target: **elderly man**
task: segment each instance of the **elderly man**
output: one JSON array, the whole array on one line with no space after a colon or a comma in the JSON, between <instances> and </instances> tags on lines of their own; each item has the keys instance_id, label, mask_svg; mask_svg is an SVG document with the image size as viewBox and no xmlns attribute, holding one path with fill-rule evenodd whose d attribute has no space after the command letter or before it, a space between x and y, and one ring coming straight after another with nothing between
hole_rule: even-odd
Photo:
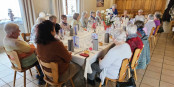
<instances>
[{"instance_id":1,"label":"elderly man","mask_svg":"<svg viewBox=\"0 0 174 87\"><path fill-rule=\"evenodd\" d=\"M20 58L22 67L28 67L34 64L38 66L37 67L39 70L41 74L41 76L40 77L36 76L40 79L39 80L38 84L42 84L44 83L43 79L43 75L41 71L40 67L37 61L36 56L34 50L35 52L35 49L33 45L30 45L26 42L19 39L17 38L21 35L20 34L19 26L13 23L8 23L7 25L6 23L4 30L6 33L6 35L3 41L4 46L6 51L13 51L13 50L17 51L19 58ZM14 60L14 58L10 58L13 60Z\"/></svg>"},{"instance_id":2,"label":"elderly man","mask_svg":"<svg viewBox=\"0 0 174 87\"><path fill-rule=\"evenodd\" d=\"M113 42L115 43L115 47L111 48L108 52L104 57L105 58L100 58L99 57L98 62L96 62L91 65L92 69L93 72L90 74L88 74L88 83L92 85L95 85L95 81L94 81L96 73L100 73L100 78L103 83L106 76L107 77L111 79L118 79L119 70L120 70L122 62L122 60L126 58L130 58L132 54L130 47L125 41L126 41L126 33L125 31L120 29L121 30L117 30L113 32Z\"/></svg>"},{"instance_id":3,"label":"elderly man","mask_svg":"<svg viewBox=\"0 0 174 87\"><path fill-rule=\"evenodd\" d=\"M146 24L145 23L145 27L147 30L147 35L149 36L153 27L156 28L156 26L154 20L154 16L151 14L148 15L148 20Z\"/></svg>"},{"instance_id":4,"label":"elderly man","mask_svg":"<svg viewBox=\"0 0 174 87\"><path fill-rule=\"evenodd\" d=\"M140 20L138 21L143 21L144 22L145 21L145 17L142 15L143 11L141 8L139 11L138 9L138 15L136 15L135 20L137 21Z\"/></svg>"},{"instance_id":5,"label":"elderly man","mask_svg":"<svg viewBox=\"0 0 174 87\"><path fill-rule=\"evenodd\" d=\"M59 34L59 31L61 27L60 26L57 22L57 17L53 15L49 17L49 20L55 24L56 35L57 34Z\"/></svg>"}]
</instances>

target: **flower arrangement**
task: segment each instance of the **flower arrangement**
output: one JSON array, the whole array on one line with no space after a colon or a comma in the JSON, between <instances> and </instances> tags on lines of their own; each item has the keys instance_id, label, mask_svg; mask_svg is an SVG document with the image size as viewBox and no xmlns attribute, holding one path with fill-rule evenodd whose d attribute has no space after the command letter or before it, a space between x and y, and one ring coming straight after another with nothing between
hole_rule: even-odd
<instances>
[{"instance_id":1,"label":"flower arrangement","mask_svg":"<svg viewBox=\"0 0 174 87\"><path fill-rule=\"evenodd\" d=\"M112 20L113 14L113 13L112 9L106 9L105 15L106 15L105 23L108 27L109 26L115 21Z\"/></svg>"}]
</instances>

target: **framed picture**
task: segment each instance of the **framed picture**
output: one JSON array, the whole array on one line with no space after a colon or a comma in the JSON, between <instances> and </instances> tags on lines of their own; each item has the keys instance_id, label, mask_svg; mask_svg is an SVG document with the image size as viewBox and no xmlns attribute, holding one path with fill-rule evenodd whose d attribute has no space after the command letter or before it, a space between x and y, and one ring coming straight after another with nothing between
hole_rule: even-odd
<instances>
[{"instance_id":1,"label":"framed picture","mask_svg":"<svg viewBox=\"0 0 174 87\"><path fill-rule=\"evenodd\" d=\"M104 7L104 0L97 0L97 4L96 2L97 7Z\"/></svg>"}]
</instances>

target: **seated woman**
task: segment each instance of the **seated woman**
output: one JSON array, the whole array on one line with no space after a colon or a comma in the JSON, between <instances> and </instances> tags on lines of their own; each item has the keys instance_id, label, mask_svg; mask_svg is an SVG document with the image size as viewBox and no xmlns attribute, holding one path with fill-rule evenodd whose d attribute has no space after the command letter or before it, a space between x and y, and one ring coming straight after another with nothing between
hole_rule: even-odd
<instances>
[{"instance_id":1,"label":"seated woman","mask_svg":"<svg viewBox=\"0 0 174 87\"><path fill-rule=\"evenodd\" d=\"M38 25L38 31L36 39L37 47L37 53L39 57L41 60L49 63L50 62L54 62L58 63L59 75L59 80L60 82L69 80L71 78L79 72L80 68L79 66L74 63L71 62L72 58L71 53L69 53L67 49L65 47L62 42L54 37L56 34L55 29L55 25L50 21L48 20ZM45 69L45 70L49 72L49 69Z\"/></svg>"},{"instance_id":2,"label":"seated woman","mask_svg":"<svg viewBox=\"0 0 174 87\"><path fill-rule=\"evenodd\" d=\"M135 49L138 49L136 48L141 49L143 48L143 43L141 39L137 36L137 26L132 24L130 25L128 25L126 29L127 35L127 41L126 42L130 45L132 53L134 53Z\"/></svg>"},{"instance_id":3,"label":"seated woman","mask_svg":"<svg viewBox=\"0 0 174 87\"><path fill-rule=\"evenodd\" d=\"M65 30L70 30L70 26L67 22L67 16L65 15L61 15L61 20L63 21L59 23L61 28Z\"/></svg>"},{"instance_id":4,"label":"seated woman","mask_svg":"<svg viewBox=\"0 0 174 87\"><path fill-rule=\"evenodd\" d=\"M54 22L56 34L59 34L59 30L62 28L60 26L57 22L57 17L54 15L53 15L49 17L49 19L53 24Z\"/></svg>"},{"instance_id":5,"label":"seated woman","mask_svg":"<svg viewBox=\"0 0 174 87\"><path fill-rule=\"evenodd\" d=\"M71 23L72 28L73 28L77 25L81 26L80 19L80 14L78 13L74 13L72 22Z\"/></svg>"},{"instance_id":6,"label":"seated woman","mask_svg":"<svg viewBox=\"0 0 174 87\"><path fill-rule=\"evenodd\" d=\"M160 13L156 12L154 16L154 20L156 27L156 28L153 34L154 35L158 26L160 26L160 20L161 16Z\"/></svg>"},{"instance_id":7,"label":"seated woman","mask_svg":"<svg viewBox=\"0 0 174 87\"><path fill-rule=\"evenodd\" d=\"M135 24L137 27L137 33L138 35L141 39L145 37L146 35L145 31L143 30L144 28L144 22L143 21L139 21L139 20L135 22Z\"/></svg>"},{"instance_id":8,"label":"seated woman","mask_svg":"<svg viewBox=\"0 0 174 87\"><path fill-rule=\"evenodd\" d=\"M95 12L91 11L90 13L90 17L88 18L88 22L91 23L95 23Z\"/></svg>"},{"instance_id":9,"label":"seated woman","mask_svg":"<svg viewBox=\"0 0 174 87\"><path fill-rule=\"evenodd\" d=\"M126 18L124 19L129 18L128 13L127 15L127 10L124 10L124 15L123 13L122 18Z\"/></svg>"},{"instance_id":10,"label":"seated woman","mask_svg":"<svg viewBox=\"0 0 174 87\"><path fill-rule=\"evenodd\" d=\"M11 23L7 23L9 24L6 24L4 29L6 33L6 35L3 41L4 47L6 51L14 51L14 50L18 53L19 59L20 57L22 67L25 68L26 68L34 64L36 65L39 70L39 71L41 75L39 78L39 82L37 83L42 84L44 83L43 79L43 75L39 65L37 61L36 55L35 52L35 47L32 45L30 45L26 42L17 38L20 36L20 32L19 27L17 24ZM14 59L12 58L11 58L12 60Z\"/></svg>"},{"instance_id":11,"label":"seated woman","mask_svg":"<svg viewBox=\"0 0 174 87\"><path fill-rule=\"evenodd\" d=\"M88 20L87 16L88 18L88 15L86 11L85 10L82 14L81 20L80 20L83 28L87 28Z\"/></svg>"},{"instance_id":12,"label":"seated woman","mask_svg":"<svg viewBox=\"0 0 174 87\"><path fill-rule=\"evenodd\" d=\"M96 12L96 15L95 19L97 23L101 24L102 19L101 18L101 13L98 9Z\"/></svg>"},{"instance_id":13,"label":"seated woman","mask_svg":"<svg viewBox=\"0 0 174 87\"><path fill-rule=\"evenodd\" d=\"M126 58L130 58L132 54L130 46L125 42L126 40L126 33L125 31L120 29L119 31L117 28L117 30L113 32L113 41L115 44L115 46L109 50L107 54L105 55L103 59L99 58L98 61L99 62L96 62L91 65L92 69L92 74L88 74L88 83L92 85L95 85L95 81L94 81L96 73L100 73L100 78L102 82L104 82L104 78L107 77L111 79L118 79L118 76L119 72L122 62L122 60Z\"/></svg>"},{"instance_id":14,"label":"seated woman","mask_svg":"<svg viewBox=\"0 0 174 87\"><path fill-rule=\"evenodd\" d=\"M153 19L154 19L154 16L151 14L148 15L148 20L146 24L145 25L145 26L147 30L147 35L149 36L153 27L156 28L156 27L155 23Z\"/></svg>"},{"instance_id":15,"label":"seated woman","mask_svg":"<svg viewBox=\"0 0 174 87\"><path fill-rule=\"evenodd\" d=\"M37 28L38 24L39 24L46 20L46 19L42 17L38 17L36 21L36 23L32 28L31 30L30 41L33 45L34 43L34 45L36 48L35 39L37 31Z\"/></svg>"},{"instance_id":16,"label":"seated woman","mask_svg":"<svg viewBox=\"0 0 174 87\"><path fill-rule=\"evenodd\" d=\"M144 23L145 19L144 15L142 15L143 11L141 8L139 11L138 9L138 15L136 15L135 20L138 21L143 21Z\"/></svg>"},{"instance_id":17,"label":"seated woman","mask_svg":"<svg viewBox=\"0 0 174 87\"><path fill-rule=\"evenodd\" d=\"M114 15L118 15L118 12L116 8L117 6L118 5L114 4L113 3L112 8L109 9L112 9Z\"/></svg>"}]
</instances>

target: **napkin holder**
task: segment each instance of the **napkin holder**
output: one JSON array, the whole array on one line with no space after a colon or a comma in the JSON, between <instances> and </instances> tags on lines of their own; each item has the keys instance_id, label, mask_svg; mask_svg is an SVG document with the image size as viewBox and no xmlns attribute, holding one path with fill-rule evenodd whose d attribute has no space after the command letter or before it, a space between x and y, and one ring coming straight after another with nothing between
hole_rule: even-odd
<instances>
[{"instance_id":1,"label":"napkin holder","mask_svg":"<svg viewBox=\"0 0 174 87\"><path fill-rule=\"evenodd\" d=\"M105 33L105 38L104 39L105 43L109 43L109 33Z\"/></svg>"},{"instance_id":2,"label":"napkin holder","mask_svg":"<svg viewBox=\"0 0 174 87\"><path fill-rule=\"evenodd\" d=\"M93 50L98 51L98 39L93 39Z\"/></svg>"},{"instance_id":3,"label":"napkin holder","mask_svg":"<svg viewBox=\"0 0 174 87\"><path fill-rule=\"evenodd\" d=\"M74 52L73 40L68 40L68 51Z\"/></svg>"}]
</instances>

